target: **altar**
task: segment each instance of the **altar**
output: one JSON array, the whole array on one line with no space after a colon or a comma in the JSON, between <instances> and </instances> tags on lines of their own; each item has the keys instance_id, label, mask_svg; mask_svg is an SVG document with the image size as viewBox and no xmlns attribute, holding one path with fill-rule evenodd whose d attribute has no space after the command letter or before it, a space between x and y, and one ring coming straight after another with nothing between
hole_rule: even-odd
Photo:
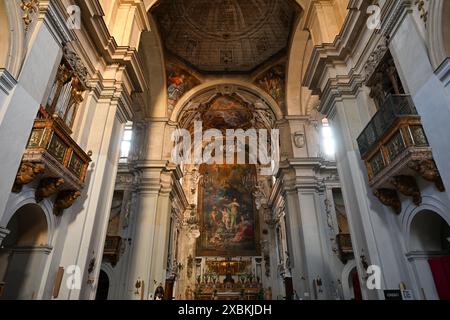
<instances>
[{"instance_id":1,"label":"altar","mask_svg":"<svg viewBox=\"0 0 450 320\"><path fill-rule=\"evenodd\" d=\"M200 285L196 286L195 296L197 300L264 300L264 290L261 284L254 283L250 283L244 284L238 283L240 284L232 284L226 285L222 284L206 285Z\"/></svg>"}]
</instances>

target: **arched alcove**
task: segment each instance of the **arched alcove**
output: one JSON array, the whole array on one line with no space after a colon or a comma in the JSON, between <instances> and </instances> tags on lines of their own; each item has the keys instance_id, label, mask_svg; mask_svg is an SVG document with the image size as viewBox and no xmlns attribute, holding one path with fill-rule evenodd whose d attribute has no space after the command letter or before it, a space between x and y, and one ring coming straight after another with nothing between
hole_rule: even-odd
<instances>
[{"instance_id":1,"label":"arched alcove","mask_svg":"<svg viewBox=\"0 0 450 320\"><path fill-rule=\"evenodd\" d=\"M109 278L107 274L104 270L100 270L100 271L97 288L96 296L95 300L108 300L108 296L109 292L110 282Z\"/></svg>"},{"instance_id":2,"label":"arched alcove","mask_svg":"<svg viewBox=\"0 0 450 320\"><path fill-rule=\"evenodd\" d=\"M430 210L425 210L418 213L413 219L410 229L410 237L409 241L410 251L439 252L445 251L450 249L450 242L446 239L450 237L450 227L442 217L436 213Z\"/></svg>"},{"instance_id":3,"label":"arched alcove","mask_svg":"<svg viewBox=\"0 0 450 320\"><path fill-rule=\"evenodd\" d=\"M410 225L408 244L409 244L409 252L407 256L411 263L414 270L417 281L422 287L421 294L423 299L450 299L450 226L439 214L431 210L422 210L414 216Z\"/></svg>"},{"instance_id":4,"label":"arched alcove","mask_svg":"<svg viewBox=\"0 0 450 320\"><path fill-rule=\"evenodd\" d=\"M48 245L48 227L45 213L39 205L35 204L26 204L16 211L9 222L7 228L10 232L3 242L0 251L0 276L1 282L4 282L4 294L2 298L7 299L34 299L38 296L41 284L41 280L47 257L50 252Z\"/></svg>"}]
</instances>

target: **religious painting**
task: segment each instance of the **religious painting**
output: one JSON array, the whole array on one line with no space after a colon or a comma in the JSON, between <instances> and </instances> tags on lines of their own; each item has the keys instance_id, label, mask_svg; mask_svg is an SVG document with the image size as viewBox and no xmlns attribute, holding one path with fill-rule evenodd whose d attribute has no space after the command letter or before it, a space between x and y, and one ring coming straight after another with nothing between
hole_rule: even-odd
<instances>
[{"instance_id":1,"label":"religious painting","mask_svg":"<svg viewBox=\"0 0 450 320\"><path fill-rule=\"evenodd\" d=\"M285 68L286 68L285 64L279 64L271 68L256 79L255 83L259 87L265 91L274 98L274 99L280 106L284 105L285 91Z\"/></svg>"},{"instance_id":2,"label":"religious painting","mask_svg":"<svg viewBox=\"0 0 450 320\"><path fill-rule=\"evenodd\" d=\"M197 242L197 256L250 256L259 255L259 232L258 217L256 213L252 191L256 183L256 165L208 165L204 164L200 168L201 179L199 186L199 210L201 230L201 234Z\"/></svg>"},{"instance_id":3,"label":"religious painting","mask_svg":"<svg viewBox=\"0 0 450 320\"><path fill-rule=\"evenodd\" d=\"M349 234L350 233L349 228L347 217L346 209L345 206L343 196L341 189L337 188L333 188L332 191L334 203L336 214L339 230L339 233L345 234Z\"/></svg>"},{"instance_id":4,"label":"religious painting","mask_svg":"<svg viewBox=\"0 0 450 320\"><path fill-rule=\"evenodd\" d=\"M179 66L172 63L168 63L166 68L167 78L168 102L168 109L172 112L176 104L183 95L191 89L200 84L200 81L194 76L190 73Z\"/></svg>"},{"instance_id":5,"label":"religious painting","mask_svg":"<svg viewBox=\"0 0 450 320\"><path fill-rule=\"evenodd\" d=\"M239 128L246 129L252 126L253 116L251 106L236 95L225 95L219 94L204 107L201 118L205 128L226 129L235 129Z\"/></svg>"}]
</instances>

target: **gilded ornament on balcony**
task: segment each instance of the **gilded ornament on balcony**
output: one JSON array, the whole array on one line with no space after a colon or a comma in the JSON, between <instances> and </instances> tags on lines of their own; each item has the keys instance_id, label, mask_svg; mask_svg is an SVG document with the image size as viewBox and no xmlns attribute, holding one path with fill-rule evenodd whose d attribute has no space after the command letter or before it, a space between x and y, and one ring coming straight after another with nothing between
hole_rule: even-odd
<instances>
[{"instance_id":1,"label":"gilded ornament on balcony","mask_svg":"<svg viewBox=\"0 0 450 320\"><path fill-rule=\"evenodd\" d=\"M60 191L54 204L54 213L56 216L60 216L64 210L69 208L72 206L76 199L77 199L81 196L81 192L77 191L70 190Z\"/></svg>"},{"instance_id":2,"label":"gilded ornament on balcony","mask_svg":"<svg viewBox=\"0 0 450 320\"><path fill-rule=\"evenodd\" d=\"M38 187L35 193L35 198L37 203L41 202L44 199L53 196L64 183L64 179L60 178L45 178L40 181L40 182Z\"/></svg>"},{"instance_id":3,"label":"gilded ornament on balcony","mask_svg":"<svg viewBox=\"0 0 450 320\"><path fill-rule=\"evenodd\" d=\"M391 179L391 183L395 186L398 191L404 195L410 197L412 197L413 201L414 204L418 206L421 204L422 200L421 193L416 181L414 177L410 176L402 175L398 176L396 176Z\"/></svg>"},{"instance_id":4,"label":"gilded ornament on balcony","mask_svg":"<svg viewBox=\"0 0 450 320\"><path fill-rule=\"evenodd\" d=\"M39 163L23 162L16 177L14 185L12 191L15 193L19 193L22 189L23 185L25 185L31 183L39 174L43 173L45 169L44 165Z\"/></svg>"},{"instance_id":5,"label":"gilded ornament on balcony","mask_svg":"<svg viewBox=\"0 0 450 320\"><path fill-rule=\"evenodd\" d=\"M23 20L25 25L25 28L29 28L28 27L32 22L33 21L31 15L37 12L39 7L39 0L22 0L20 6L20 7L24 13L22 17Z\"/></svg>"},{"instance_id":6,"label":"gilded ornament on balcony","mask_svg":"<svg viewBox=\"0 0 450 320\"><path fill-rule=\"evenodd\" d=\"M397 193L395 190L383 188L384 189L379 189L374 191L374 195L379 199L381 203L392 208L396 214L400 214L402 209L402 205Z\"/></svg>"}]
</instances>

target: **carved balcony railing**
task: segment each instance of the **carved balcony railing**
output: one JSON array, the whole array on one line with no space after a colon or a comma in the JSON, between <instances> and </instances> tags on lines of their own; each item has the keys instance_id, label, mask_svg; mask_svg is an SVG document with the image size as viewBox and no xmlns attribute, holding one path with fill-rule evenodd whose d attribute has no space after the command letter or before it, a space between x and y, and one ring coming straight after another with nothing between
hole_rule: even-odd
<instances>
[{"instance_id":1,"label":"carved balcony railing","mask_svg":"<svg viewBox=\"0 0 450 320\"><path fill-rule=\"evenodd\" d=\"M336 242L338 249L338 253L341 260L345 263L350 259L353 257L353 250L351 238L350 234L344 233L340 233L336 235Z\"/></svg>"},{"instance_id":2,"label":"carved balcony railing","mask_svg":"<svg viewBox=\"0 0 450 320\"><path fill-rule=\"evenodd\" d=\"M410 96L406 95L390 95L357 139L360 152L366 166L370 185L374 189L374 193L382 203L393 208L396 213L401 213L401 203L398 197L397 191L407 196L411 196L417 205L421 202L420 192L415 179L416 174L421 175L424 179L435 183L439 191L443 191L444 187L438 171L434 162L432 152L421 124L421 120Z\"/></svg>"},{"instance_id":3,"label":"carved balcony railing","mask_svg":"<svg viewBox=\"0 0 450 320\"><path fill-rule=\"evenodd\" d=\"M352 254L353 252L353 250L351 238L350 234L344 233L340 233L336 235L337 246L338 244L339 250L343 253L348 254Z\"/></svg>"},{"instance_id":4,"label":"carved balcony railing","mask_svg":"<svg viewBox=\"0 0 450 320\"><path fill-rule=\"evenodd\" d=\"M119 260L122 253L122 249L123 241L121 237L119 236L107 236L105 242L104 250L103 255L104 259L110 262L112 266L115 266Z\"/></svg>"},{"instance_id":5,"label":"carved balcony railing","mask_svg":"<svg viewBox=\"0 0 450 320\"><path fill-rule=\"evenodd\" d=\"M56 116L48 118L40 119L36 119L25 151L22 160L21 166L17 175L13 188L13 192L19 193L23 186L39 178L39 183L35 194L37 203L56 194L57 194L54 203L54 214L61 215L62 211L70 207L81 194L84 184L88 167L91 160L89 155L84 152L70 136L64 123Z\"/></svg>"}]
</instances>

